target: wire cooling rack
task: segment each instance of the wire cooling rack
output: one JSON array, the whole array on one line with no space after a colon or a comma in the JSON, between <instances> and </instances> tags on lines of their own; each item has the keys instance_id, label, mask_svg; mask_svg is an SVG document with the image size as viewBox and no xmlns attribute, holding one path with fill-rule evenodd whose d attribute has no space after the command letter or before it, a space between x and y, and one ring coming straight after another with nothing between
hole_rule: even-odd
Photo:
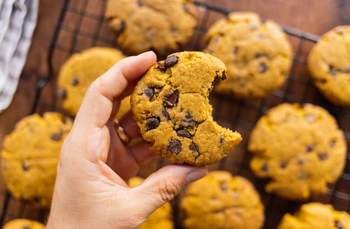
<instances>
[{"instance_id":1,"label":"wire cooling rack","mask_svg":"<svg viewBox=\"0 0 350 229\"><path fill-rule=\"evenodd\" d=\"M302 203L285 200L278 197L264 192L264 182L255 178L249 169L250 156L246 149L249 134L258 118L270 108L283 102L313 103L324 107L337 119L340 126L345 132L348 145L350 145L350 110L335 107L325 101L313 85L308 75L306 64L306 57L311 46L318 40L317 36L283 26L284 31L288 34L294 49L295 55L291 72L284 87L270 95L266 99L258 101L246 101L236 100L231 97L216 94L212 95L211 101L214 107L214 118L223 126L239 131L245 140L234 151L230 156L218 163L211 166L211 169L222 169L230 171L234 174L246 177L252 181L258 189L266 210L266 219L264 228L272 229L276 227L282 215L287 212L294 212ZM36 93L31 112L42 112L46 110L60 110L55 99L55 89L57 73L61 65L71 54L93 46L106 46L115 47L115 34L109 27L104 15L106 0L77 0L73 1L65 0L58 21L49 50L47 62L49 71L47 76L38 80L36 87ZM25 217L45 222L48 211L35 208L31 203L16 200L7 192L0 200L2 204L0 224L14 218ZM199 16L199 22L194 36L189 45L188 50L201 50L202 45L201 39L209 26L218 19L226 16L231 11L219 5L195 2L198 8ZM339 210L350 211L350 181L349 164L350 158L348 154L346 167L343 174L336 184L330 187L327 194L310 200L333 204ZM176 228L181 228L181 223L178 216L178 201L174 201L175 222ZM158 167L155 162L155 166L144 169L143 174L147 174ZM45 102L41 100L45 95Z\"/></svg>"}]
</instances>

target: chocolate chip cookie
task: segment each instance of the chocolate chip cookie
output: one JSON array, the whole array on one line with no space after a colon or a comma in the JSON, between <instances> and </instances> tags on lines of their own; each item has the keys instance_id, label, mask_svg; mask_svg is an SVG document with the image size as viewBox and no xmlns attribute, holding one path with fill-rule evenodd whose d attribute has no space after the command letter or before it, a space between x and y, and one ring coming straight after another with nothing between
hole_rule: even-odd
<instances>
[{"instance_id":1,"label":"chocolate chip cookie","mask_svg":"<svg viewBox=\"0 0 350 229\"><path fill-rule=\"evenodd\" d=\"M138 229L172 229L173 227L172 215L172 211L170 203L166 203L152 213L142 224L138 226ZM134 177L129 180L129 186L131 187L135 187L139 185L143 182L143 179L139 177Z\"/></svg>"},{"instance_id":2,"label":"chocolate chip cookie","mask_svg":"<svg viewBox=\"0 0 350 229\"><path fill-rule=\"evenodd\" d=\"M311 51L308 58L308 64L311 75L316 85L327 99L334 104L341 106L350 107L350 26L339 26L324 34Z\"/></svg>"},{"instance_id":3,"label":"chocolate chip cookie","mask_svg":"<svg viewBox=\"0 0 350 229\"><path fill-rule=\"evenodd\" d=\"M17 219L10 221L6 223L3 227L3 229L45 229L45 225L42 224L38 222L26 219Z\"/></svg>"},{"instance_id":4,"label":"chocolate chip cookie","mask_svg":"<svg viewBox=\"0 0 350 229\"><path fill-rule=\"evenodd\" d=\"M295 215L287 214L284 216L278 228L279 229L339 229L350 229L350 217L348 213L344 211L336 211L331 205L327 205L319 203L309 203L301 206L300 210Z\"/></svg>"},{"instance_id":5,"label":"chocolate chip cookie","mask_svg":"<svg viewBox=\"0 0 350 229\"><path fill-rule=\"evenodd\" d=\"M218 21L210 28L205 37L206 46L205 51L219 58L226 64L228 71L228 80L219 83L216 88L217 92L244 98L260 98L281 87L287 78L292 62L292 51L291 46L286 36L280 27L275 23L271 21L262 22L257 14L249 12L237 12L229 14L227 18L222 19Z\"/></svg>"},{"instance_id":6,"label":"chocolate chip cookie","mask_svg":"<svg viewBox=\"0 0 350 229\"><path fill-rule=\"evenodd\" d=\"M60 113L46 112L42 117L37 114L31 115L24 118L17 123L14 130L5 137L4 143L1 155L2 161L1 167L3 176L7 187L11 192L14 197L27 200L32 200L47 208L50 204L53 191L56 174L56 168L59 157L60 149L65 137L71 129L72 124L70 120L63 117Z\"/></svg>"},{"instance_id":7,"label":"chocolate chip cookie","mask_svg":"<svg viewBox=\"0 0 350 229\"><path fill-rule=\"evenodd\" d=\"M108 0L105 16L110 20L110 25L118 32L117 42L127 53L136 54L150 50L154 50L163 57L170 53L179 50L180 47L187 43L192 36L197 23L196 14L196 9L191 0Z\"/></svg>"},{"instance_id":8,"label":"chocolate chip cookie","mask_svg":"<svg viewBox=\"0 0 350 229\"><path fill-rule=\"evenodd\" d=\"M63 103L63 107L66 112L73 116L75 116L78 111L84 95L89 85L98 77L106 71L122 58L124 57L121 52L115 49L103 47L94 47L73 55L65 62L60 71L58 81L58 97Z\"/></svg>"},{"instance_id":9,"label":"chocolate chip cookie","mask_svg":"<svg viewBox=\"0 0 350 229\"><path fill-rule=\"evenodd\" d=\"M249 143L249 150L254 154L250 164L253 171L257 176L270 179L266 187L266 191L275 193L283 197L291 199L306 199L313 195L321 194L327 192L327 184L334 183L341 174L344 167L346 152L346 143L343 132L338 127L336 121L327 111L320 107L309 104L304 105L292 104L283 104L271 109L271 110L259 120L251 135Z\"/></svg>"},{"instance_id":10,"label":"chocolate chip cookie","mask_svg":"<svg viewBox=\"0 0 350 229\"><path fill-rule=\"evenodd\" d=\"M181 201L181 212L184 217L183 225L188 229L210 229L214 228L237 229L257 229L262 228L264 220L264 209L257 192L254 187L249 181L242 177L236 176L232 176L229 172L223 171L214 171L216 172L211 172L205 177L189 185Z\"/></svg>"},{"instance_id":11,"label":"chocolate chip cookie","mask_svg":"<svg viewBox=\"0 0 350 229\"><path fill-rule=\"evenodd\" d=\"M148 70L148 71L138 83L131 97L131 104L133 113L136 121L141 131L142 136L146 141L151 143L153 151L172 162L182 164L189 164L197 166L201 166L213 163L221 159L229 153L235 145L241 141L241 137L239 133L231 131L218 125L212 118L212 109L208 97L214 83L225 78L225 65L218 59L208 54L200 52L180 52L169 55L164 61L159 62Z\"/></svg>"}]
</instances>

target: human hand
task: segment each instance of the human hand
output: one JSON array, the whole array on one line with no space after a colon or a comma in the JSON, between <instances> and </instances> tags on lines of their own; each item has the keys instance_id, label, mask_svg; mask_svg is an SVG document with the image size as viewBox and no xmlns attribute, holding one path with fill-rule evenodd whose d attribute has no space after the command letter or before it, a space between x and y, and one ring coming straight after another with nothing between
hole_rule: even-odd
<instances>
[{"instance_id":1,"label":"human hand","mask_svg":"<svg viewBox=\"0 0 350 229\"><path fill-rule=\"evenodd\" d=\"M142 185L130 189L125 181L137 174L140 165L153 156L146 142L141 142L131 146L125 146L116 133L113 120L117 112L121 99L131 92L135 84L142 74L156 62L156 55L152 52L147 52L137 56L129 57L122 60L92 83L87 92L74 122L73 128L62 147L51 211L48 222L47 228L134 228L145 220L149 214L166 202L172 199L188 183L204 176L207 170L188 166L171 165L161 168L145 180ZM124 128L129 137L136 138L140 136L137 126L132 117L131 113L127 113L120 121L120 125Z\"/></svg>"}]
</instances>

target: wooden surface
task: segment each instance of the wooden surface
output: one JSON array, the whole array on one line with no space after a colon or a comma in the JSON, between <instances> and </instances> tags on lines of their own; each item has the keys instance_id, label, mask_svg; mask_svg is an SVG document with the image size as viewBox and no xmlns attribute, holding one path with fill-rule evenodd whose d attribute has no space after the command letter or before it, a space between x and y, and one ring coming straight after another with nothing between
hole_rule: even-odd
<instances>
[{"instance_id":1,"label":"wooden surface","mask_svg":"<svg viewBox=\"0 0 350 229\"><path fill-rule=\"evenodd\" d=\"M223 5L230 9L246 11L256 11L264 18L270 18L281 24L297 28L303 31L320 35L335 26L341 24L350 24L350 0L294 0L290 1L284 0L206 0L209 2ZM4 135L11 131L18 120L29 113L33 102L35 83L37 79L47 74L47 60L48 48L57 20L63 0L58 0L54 1L48 0L40 0L40 10L38 26L35 32L27 63L24 69L15 98L10 107L0 115L0 145L1 147ZM41 103L42 109L47 109L47 104L50 104L52 100L52 89L55 85L49 85L46 89ZM4 192L4 185L0 178L0 192ZM78 3L84 0L71 0ZM98 4L100 0L93 0ZM16 209L16 205L12 208Z\"/></svg>"}]
</instances>

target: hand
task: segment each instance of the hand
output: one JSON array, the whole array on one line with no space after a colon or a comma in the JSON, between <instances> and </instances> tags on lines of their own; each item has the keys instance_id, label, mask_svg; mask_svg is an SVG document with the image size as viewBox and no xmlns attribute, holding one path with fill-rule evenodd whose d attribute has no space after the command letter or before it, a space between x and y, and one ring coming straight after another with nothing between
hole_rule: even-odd
<instances>
[{"instance_id":1,"label":"hand","mask_svg":"<svg viewBox=\"0 0 350 229\"><path fill-rule=\"evenodd\" d=\"M145 180L143 184L135 188L129 188L125 181L136 175L139 169L139 165L153 156L145 141L129 147L124 146L115 131L113 125L113 119L118 109L121 99L131 92L136 82L156 61L156 55L152 52L147 52L137 56L129 57L122 60L92 83L87 92L75 120L71 131L62 147L51 211L48 222L47 228L134 228L145 220L150 213L174 197L188 183L202 177L206 174L207 170L186 166L169 165L161 168ZM120 123L131 138L138 138L140 134L130 112L121 119Z\"/></svg>"}]
</instances>

